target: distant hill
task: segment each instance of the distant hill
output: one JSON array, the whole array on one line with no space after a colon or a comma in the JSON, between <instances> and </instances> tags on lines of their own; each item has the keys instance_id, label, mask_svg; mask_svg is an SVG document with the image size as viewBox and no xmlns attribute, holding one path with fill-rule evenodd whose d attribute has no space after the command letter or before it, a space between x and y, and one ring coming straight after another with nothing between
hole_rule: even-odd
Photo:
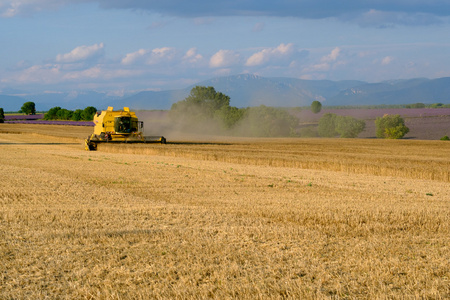
<instances>
[{"instance_id":1,"label":"distant hill","mask_svg":"<svg viewBox=\"0 0 450 300\"><path fill-rule=\"evenodd\" d=\"M104 109L108 106L120 107L127 106L133 109L152 110L164 110L169 109L173 103L185 99L194 85L207 86L212 86L218 91L230 96L232 106L241 107L264 105L270 106L287 107L309 106L313 100L321 101L324 106L370 105L391 104L407 104L420 102L427 103L450 103L450 77L434 79L419 78L404 80L393 80L374 83L353 80L341 81L319 80L306 80L291 78L268 78L248 74L220 77L200 82L184 89L161 91L143 91L132 95L112 96L104 92L86 91L76 92L28 94L24 92L9 94L4 89L0 94L0 106L6 111L18 110L25 101L35 101L37 110L47 110L52 107L59 106L69 109L83 108L87 106L94 106L100 109Z\"/></svg>"},{"instance_id":2,"label":"distant hill","mask_svg":"<svg viewBox=\"0 0 450 300\"><path fill-rule=\"evenodd\" d=\"M191 89L196 85L203 86L212 86L218 91L230 96L231 106L242 107L265 105L270 106L302 106L309 105L313 100L325 101L326 98L331 97L350 87L365 84L365 82L357 81L339 81L337 82L325 80L316 81L312 80L305 80L290 78L266 78L248 74L234 76L220 77L201 82L181 90L163 91L159 92L151 91L144 91L130 97L118 101L119 107L126 104L137 109L166 109L170 108L171 104L181 100L188 96Z\"/></svg>"},{"instance_id":3,"label":"distant hill","mask_svg":"<svg viewBox=\"0 0 450 300\"><path fill-rule=\"evenodd\" d=\"M187 88L182 90L156 91L143 91L129 97L124 98L113 102L112 105L116 107L121 107L125 106L130 107L137 110L141 109L144 110L165 110L170 109L171 105L174 103L184 99L185 97L189 95L191 88Z\"/></svg>"},{"instance_id":4,"label":"distant hill","mask_svg":"<svg viewBox=\"0 0 450 300\"><path fill-rule=\"evenodd\" d=\"M88 106L94 106L100 109L105 108L111 103L120 99L120 97L114 96L110 96L106 93L102 93L93 91L69 92L56 92L34 93L27 93L24 91L14 91L21 96L3 94L5 91L0 92L0 107L4 108L5 111L18 111L26 101L31 101L35 103L37 111L45 111L56 106L72 110L77 109L83 109Z\"/></svg>"},{"instance_id":5,"label":"distant hill","mask_svg":"<svg viewBox=\"0 0 450 300\"><path fill-rule=\"evenodd\" d=\"M304 80L292 78L266 78L254 75L246 74L241 75L216 78L207 81L201 82L197 85L208 86L213 86L217 90L231 97L231 105L239 107L257 106L261 105L289 107L310 105L312 101L317 100L323 102L328 98L333 96L344 90L354 86L358 86L365 83L360 81L340 81L318 80Z\"/></svg>"},{"instance_id":6,"label":"distant hill","mask_svg":"<svg viewBox=\"0 0 450 300\"><path fill-rule=\"evenodd\" d=\"M435 103L439 102L446 103L450 103L450 77L429 80L431 79L415 79L405 80L387 81L379 83L365 84L349 88L328 99L325 105L363 105L386 104L404 104L420 102L425 103Z\"/></svg>"},{"instance_id":7,"label":"distant hill","mask_svg":"<svg viewBox=\"0 0 450 300\"><path fill-rule=\"evenodd\" d=\"M120 98L116 96L110 96L106 93L104 93L93 91L83 91L79 92L73 91L72 92L50 93L33 94L26 97L28 101L32 101L36 103L36 110L47 110L50 108L57 106L68 109L72 110L77 109L83 109L88 106L93 106L99 109L106 108L110 102L115 101Z\"/></svg>"},{"instance_id":8,"label":"distant hill","mask_svg":"<svg viewBox=\"0 0 450 300\"><path fill-rule=\"evenodd\" d=\"M428 103L450 103L450 78L428 79L420 78L405 80L394 80L377 83L370 83L359 81L304 80L292 78L266 78L248 74L215 78L195 84L202 86L212 86L218 91L230 96L232 106L243 107L263 105L284 107L307 106L314 100L321 101L323 105L328 106L399 104L407 104L419 102ZM172 103L182 100L188 95L194 85L182 90L155 92L141 92L128 98L120 100L121 105L128 103L130 107L135 107L139 109L169 109Z\"/></svg>"}]
</instances>

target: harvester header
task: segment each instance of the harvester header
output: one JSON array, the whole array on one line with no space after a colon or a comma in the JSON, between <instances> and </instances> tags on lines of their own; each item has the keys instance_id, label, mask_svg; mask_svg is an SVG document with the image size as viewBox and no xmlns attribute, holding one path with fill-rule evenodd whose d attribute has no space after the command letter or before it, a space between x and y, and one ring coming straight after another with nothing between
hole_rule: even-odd
<instances>
[{"instance_id":1,"label":"harvester header","mask_svg":"<svg viewBox=\"0 0 450 300\"><path fill-rule=\"evenodd\" d=\"M97 143L146 143L155 142L166 143L166 139L162 136L144 136L143 132L144 122L138 120L135 112L130 111L129 107L124 107L123 110L118 111L114 111L112 107L108 107L107 110L95 113L93 120L95 125L94 129L94 133L85 140L85 149L89 151L97 150Z\"/></svg>"}]
</instances>

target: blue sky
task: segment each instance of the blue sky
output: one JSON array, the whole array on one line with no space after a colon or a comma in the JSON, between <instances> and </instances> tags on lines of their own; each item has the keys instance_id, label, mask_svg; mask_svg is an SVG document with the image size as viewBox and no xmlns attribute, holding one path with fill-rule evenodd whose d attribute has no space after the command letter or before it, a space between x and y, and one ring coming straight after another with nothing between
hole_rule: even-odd
<instances>
[{"instance_id":1,"label":"blue sky","mask_svg":"<svg viewBox=\"0 0 450 300\"><path fill-rule=\"evenodd\" d=\"M249 73L267 77L290 77L306 79L361 80L372 82L420 77L434 78L450 76L450 1L446 0L349 0L345 1L317 0L236 0L222 1L200 0L125 0L0 0L0 90L11 90L41 92L84 90L105 91L118 94L142 90L161 90L181 88L213 77Z\"/></svg>"}]
</instances>

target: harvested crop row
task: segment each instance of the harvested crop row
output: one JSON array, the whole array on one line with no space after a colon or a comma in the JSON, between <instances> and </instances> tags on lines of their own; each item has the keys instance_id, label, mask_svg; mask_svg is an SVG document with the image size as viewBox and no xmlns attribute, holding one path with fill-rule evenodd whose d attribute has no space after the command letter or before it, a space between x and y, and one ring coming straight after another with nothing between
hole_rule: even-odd
<instances>
[{"instance_id":1,"label":"harvested crop row","mask_svg":"<svg viewBox=\"0 0 450 300\"><path fill-rule=\"evenodd\" d=\"M351 173L402 177L416 179L426 179L450 182L450 149L443 141L403 141L369 140L324 139L297 139L263 140L254 139L253 143L234 142L228 143L213 143L175 144L163 146L157 145L134 145L114 144L102 145L98 148L103 152L169 156L234 163L281 167L324 170L342 171Z\"/></svg>"}]
</instances>

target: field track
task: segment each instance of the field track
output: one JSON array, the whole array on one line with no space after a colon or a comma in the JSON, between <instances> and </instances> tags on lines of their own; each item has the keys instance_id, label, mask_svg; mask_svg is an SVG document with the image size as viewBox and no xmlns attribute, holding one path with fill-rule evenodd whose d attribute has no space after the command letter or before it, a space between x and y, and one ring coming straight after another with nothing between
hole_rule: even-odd
<instances>
[{"instance_id":1,"label":"field track","mask_svg":"<svg viewBox=\"0 0 450 300\"><path fill-rule=\"evenodd\" d=\"M450 298L450 142L405 140L389 141L369 139L288 139L168 138L169 144L126 145L102 144L96 152L84 152L83 140L93 129L67 126L0 124L0 299L84 298L93 299L161 298L198 299L211 298L261 299L274 298L310 299L325 298L361 299L388 298L420 298L443 299Z\"/></svg>"}]
</instances>

